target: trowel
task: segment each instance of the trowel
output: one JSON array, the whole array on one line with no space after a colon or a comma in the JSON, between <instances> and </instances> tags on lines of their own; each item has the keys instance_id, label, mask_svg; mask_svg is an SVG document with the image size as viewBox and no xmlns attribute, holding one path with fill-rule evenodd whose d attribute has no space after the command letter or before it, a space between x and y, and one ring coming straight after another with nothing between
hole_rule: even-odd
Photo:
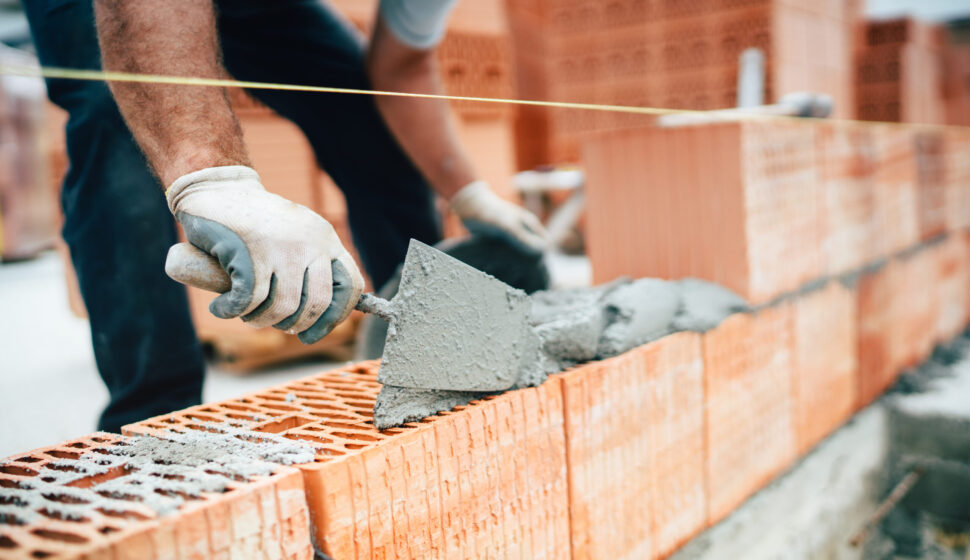
<instances>
[{"instance_id":1,"label":"trowel","mask_svg":"<svg viewBox=\"0 0 970 560\"><path fill-rule=\"evenodd\" d=\"M507 390L517 381L524 355L532 351L528 317L530 305L525 292L510 287L497 279L421 242L411 239L402 270L400 286L396 295L389 301L370 293L362 294L355 309L382 317L389 322L378 380L383 384L404 388L486 392ZM170 249L169 259L177 259L192 266L179 266L180 274L169 273L178 282L222 294L231 288L229 277L214 258L188 243L180 243Z\"/></svg>"}]
</instances>

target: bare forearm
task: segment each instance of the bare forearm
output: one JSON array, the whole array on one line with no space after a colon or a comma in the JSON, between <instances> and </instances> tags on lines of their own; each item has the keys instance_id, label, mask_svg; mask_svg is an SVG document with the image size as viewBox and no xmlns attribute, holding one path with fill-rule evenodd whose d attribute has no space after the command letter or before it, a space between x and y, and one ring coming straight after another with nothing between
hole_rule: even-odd
<instances>
[{"instance_id":1,"label":"bare forearm","mask_svg":"<svg viewBox=\"0 0 970 560\"><path fill-rule=\"evenodd\" d=\"M449 199L459 190L476 179L475 172L458 138L453 118L446 101L386 96L377 96L378 108L395 137L436 192ZM433 52L415 51L400 43L378 18L369 56L368 64L372 85L379 90L417 93L440 94L444 92Z\"/></svg>"},{"instance_id":2,"label":"bare forearm","mask_svg":"<svg viewBox=\"0 0 970 560\"><path fill-rule=\"evenodd\" d=\"M110 86L125 120L164 186L184 174L208 167L227 165L249 165L240 129L230 106L225 91L219 88L197 86L115 82ZM213 3L203 0L95 0L98 34L105 70L150 74L208 77L222 77Z\"/></svg>"}]
</instances>

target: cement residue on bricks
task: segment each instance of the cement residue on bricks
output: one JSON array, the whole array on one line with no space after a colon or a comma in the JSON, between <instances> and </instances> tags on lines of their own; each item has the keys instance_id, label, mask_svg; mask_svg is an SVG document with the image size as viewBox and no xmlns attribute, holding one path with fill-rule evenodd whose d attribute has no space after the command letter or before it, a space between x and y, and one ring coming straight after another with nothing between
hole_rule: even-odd
<instances>
[{"instance_id":1,"label":"cement residue on bricks","mask_svg":"<svg viewBox=\"0 0 970 560\"><path fill-rule=\"evenodd\" d=\"M211 425L205 431L134 437L100 434L8 458L0 463L0 538L17 557L75 557L92 553L129 557L213 556L253 550L269 558L306 558L311 552L307 511L299 472L285 465L313 460L312 446L277 436ZM246 501L246 508L236 508L236 501ZM201 515L204 524L191 528L185 525L196 525Z\"/></svg>"}]
</instances>

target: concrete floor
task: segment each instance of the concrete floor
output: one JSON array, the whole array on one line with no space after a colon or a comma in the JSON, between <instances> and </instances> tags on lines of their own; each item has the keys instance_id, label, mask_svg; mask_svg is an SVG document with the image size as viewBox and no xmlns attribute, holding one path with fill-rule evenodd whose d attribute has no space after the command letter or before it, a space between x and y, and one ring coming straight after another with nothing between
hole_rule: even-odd
<instances>
[{"instance_id":1,"label":"concrete floor","mask_svg":"<svg viewBox=\"0 0 970 560\"><path fill-rule=\"evenodd\" d=\"M75 317L69 312L61 262L55 254L48 253L33 261L0 264L0 458L23 451L56 443L94 431L99 413L108 396L95 367L87 321ZM329 369L338 364L324 361L308 361L292 365L272 368L245 376L229 373L210 367L204 390L205 401L225 399Z\"/></svg>"}]
</instances>

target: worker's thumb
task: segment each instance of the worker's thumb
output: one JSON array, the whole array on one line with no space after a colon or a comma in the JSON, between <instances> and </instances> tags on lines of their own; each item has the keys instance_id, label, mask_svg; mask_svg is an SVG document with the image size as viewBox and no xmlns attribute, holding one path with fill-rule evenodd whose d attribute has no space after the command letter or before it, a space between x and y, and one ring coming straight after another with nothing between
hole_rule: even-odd
<instances>
[{"instance_id":1,"label":"worker's thumb","mask_svg":"<svg viewBox=\"0 0 970 560\"><path fill-rule=\"evenodd\" d=\"M165 271L168 276L180 283L220 294L229 291L231 287L231 281L229 276L222 268L218 261L213 257L199 249L189 243L179 243L174 245L169 249L165 265Z\"/></svg>"}]
</instances>

